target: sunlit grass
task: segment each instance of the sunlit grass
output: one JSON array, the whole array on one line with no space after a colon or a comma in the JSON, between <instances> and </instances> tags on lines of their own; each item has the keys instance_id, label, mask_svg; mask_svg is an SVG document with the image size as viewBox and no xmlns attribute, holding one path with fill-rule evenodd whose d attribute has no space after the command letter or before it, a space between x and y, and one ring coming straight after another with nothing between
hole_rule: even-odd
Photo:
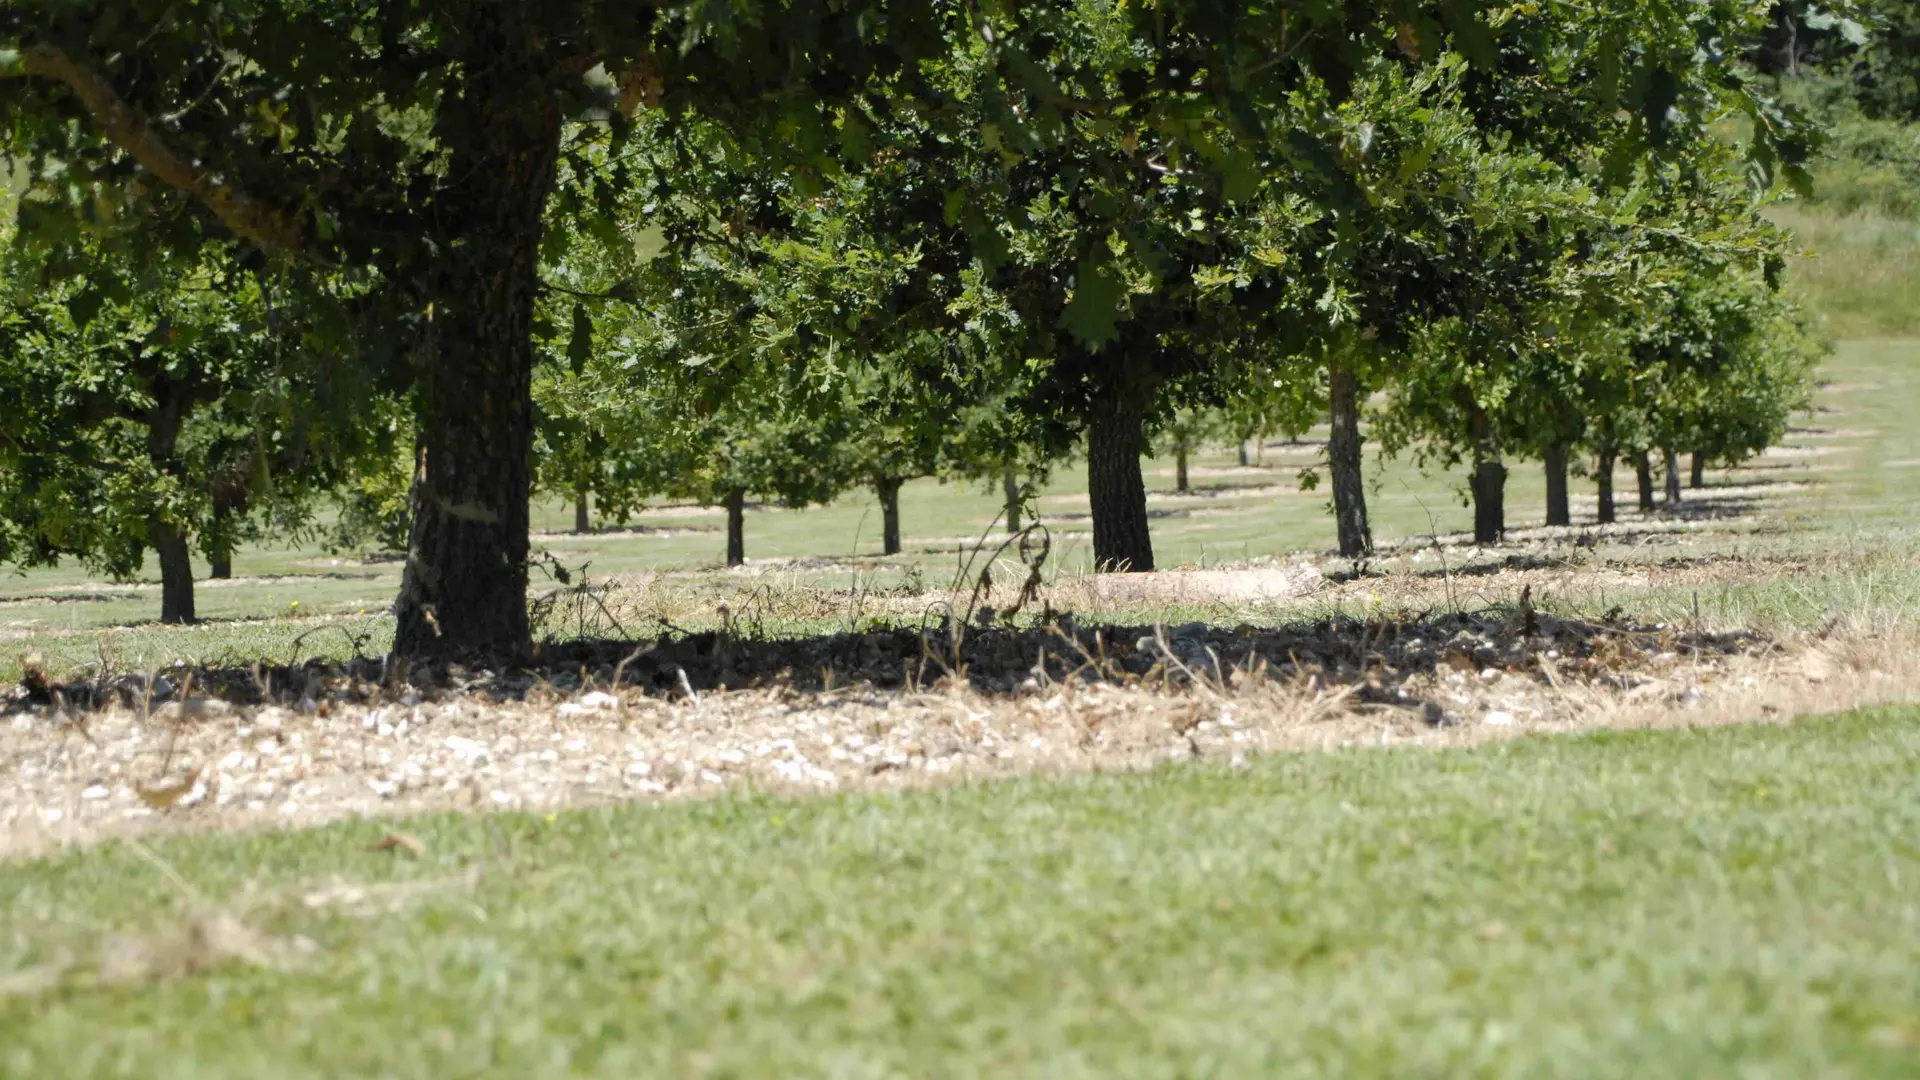
<instances>
[{"instance_id":1,"label":"sunlit grass","mask_svg":"<svg viewBox=\"0 0 1920 1080\"><path fill-rule=\"evenodd\" d=\"M1773 726L1535 739L1462 751L1372 751L1264 758L1245 769L1176 765L1144 775L1008 782L940 792L798 801L751 799L535 815L447 815L234 838L216 835L155 840L156 861L118 844L0 868L0 977L47 963L70 965L54 987L0 999L0 1073L20 1077L437 1076L1618 1076L1908 1076L1920 1044L1920 917L1910 883L1920 879L1920 714L1883 712ZM195 974L96 988L94 967L120 934L166 937L191 911L224 908L267 934L308 938L314 951L277 970L229 962ZM419 838L424 856L371 849L390 826Z\"/></svg>"}]
</instances>

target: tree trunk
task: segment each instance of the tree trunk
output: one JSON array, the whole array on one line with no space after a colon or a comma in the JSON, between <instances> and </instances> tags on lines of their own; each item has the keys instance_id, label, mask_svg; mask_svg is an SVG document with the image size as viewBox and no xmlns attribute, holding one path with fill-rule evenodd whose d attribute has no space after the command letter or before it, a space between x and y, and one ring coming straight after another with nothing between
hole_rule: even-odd
<instances>
[{"instance_id":1,"label":"tree trunk","mask_svg":"<svg viewBox=\"0 0 1920 1080\"><path fill-rule=\"evenodd\" d=\"M1504 487L1507 477L1507 468L1496 458L1477 461L1469 482L1474 505L1474 519L1475 541L1479 544L1498 543L1504 536Z\"/></svg>"},{"instance_id":2,"label":"tree trunk","mask_svg":"<svg viewBox=\"0 0 1920 1080\"><path fill-rule=\"evenodd\" d=\"M1476 544L1497 543L1504 535L1504 487L1507 477L1507 470L1502 461L1490 418L1476 405L1470 409L1470 421L1474 443L1474 470L1469 482L1474 506L1474 531Z\"/></svg>"},{"instance_id":3,"label":"tree trunk","mask_svg":"<svg viewBox=\"0 0 1920 1080\"><path fill-rule=\"evenodd\" d=\"M1609 445L1600 452L1595 474L1598 500L1598 524L1612 524L1616 522L1617 516L1613 483L1617 452Z\"/></svg>"},{"instance_id":4,"label":"tree trunk","mask_svg":"<svg viewBox=\"0 0 1920 1080\"><path fill-rule=\"evenodd\" d=\"M1547 501L1547 526L1571 526L1571 520L1568 475L1568 445L1564 442L1555 442L1548 445L1545 452L1545 462Z\"/></svg>"},{"instance_id":5,"label":"tree trunk","mask_svg":"<svg viewBox=\"0 0 1920 1080\"><path fill-rule=\"evenodd\" d=\"M736 488L729 491L725 497L725 506L727 514L727 539L726 562L729 567L741 566L744 562L744 513L745 493L743 489Z\"/></svg>"},{"instance_id":6,"label":"tree trunk","mask_svg":"<svg viewBox=\"0 0 1920 1080\"><path fill-rule=\"evenodd\" d=\"M1677 452L1670 448L1663 449L1665 494L1666 501L1670 504L1678 503L1683 499Z\"/></svg>"},{"instance_id":7,"label":"tree trunk","mask_svg":"<svg viewBox=\"0 0 1920 1080\"><path fill-rule=\"evenodd\" d=\"M1008 534L1018 534L1022 528L1021 514L1022 504L1020 486L1013 468L1009 466L1003 470L1002 476L1006 526Z\"/></svg>"},{"instance_id":8,"label":"tree trunk","mask_svg":"<svg viewBox=\"0 0 1920 1080\"><path fill-rule=\"evenodd\" d=\"M234 513L233 499L217 485L212 497L212 526L205 540L206 551L210 565L209 578L213 580L230 580L232 576L232 561L235 543L232 533Z\"/></svg>"},{"instance_id":9,"label":"tree trunk","mask_svg":"<svg viewBox=\"0 0 1920 1080\"><path fill-rule=\"evenodd\" d=\"M589 492L584 487L576 490L574 506L574 525L573 530L575 534L584 535L591 532Z\"/></svg>"},{"instance_id":10,"label":"tree trunk","mask_svg":"<svg viewBox=\"0 0 1920 1080\"><path fill-rule=\"evenodd\" d=\"M1652 468L1648 453L1642 450L1635 453L1635 466L1640 508L1641 512L1652 512L1656 509Z\"/></svg>"},{"instance_id":11,"label":"tree trunk","mask_svg":"<svg viewBox=\"0 0 1920 1080\"><path fill-rule=\"evenodd\" d=\"M395 655L418 658L518 659L531 651L526 595L532 426L531 329L546 201L554 183L561 125L560 102L547 86L550 61L526 40L532 34L518 5L475 5L464 29L471 57L438 125L450 145L445 184L436 195L437 255L420 282L424 323L416 348L416 403L422 454L414 491L408 557L396 606Z\"/></svg>"},{"instance_id":12,"label":"tree trunk","mask_svg":"<svg viewBox=\"0 0 1920 1080\"><path fill-rule=\"evenodd\" d=\"M1189 448L1183 443L1176 445L1176 492L1185 494L1190 491L1188 466L1189 458Z\"/></svg>"},{"instance_id":13,"label":"tree trunk","mask_svg":"<svg viewBox=\"0 0 1920 1080\"><path fill-rule=\"evenodd\" d=\"M902 480L884 477L876 482L876 488L882 512L883 555L895 555L901 552L899 496Z\"/></svg>"},{"instance_id":14,"label":"tree trunk","mask_svg":"<svg viewBox=\"0 0 1920 1080\"><path fill-rule=\"evenodd\" d=\"M1092 519L1095 568L1101 572L1147 572L1154 568L1144 485L1140 462L1144 447L1145 396L1119 385L1101 387L1091 404L1088 420L1088 474Z\"/></svg>"},{"instance_id":15,"label":"tree trunk","mask_svg":"<svg viewBox=\"0 0 1920 1080\"><path fill-rule=\"evenodd\" d=\"M1337 358L1329 360L1329 377L1331 433L1327 449L1340 555L1350 558L1365 558L1373 553L1364 488L1363 441L1359 427L1360 391L1357 376Z\"/></svg>"},{"instance_id":16,"label":"tree trunk","mask_svg":"<svg viewBox=\"0 0 1920 1080\"><path fill-rule=\"evenodd\" d=\"M171 624L183 624L195 621L195 599L190 547L186 530L156 516L150 519L150 540L157 553L162 582L162 601L161 622Z\"/></svg>"},{"instance_id":17,"label":"tree trunk","mask_svg":"<svg viewBox=\"0 0 1920 1080\"><path fill-rule=\"evenodd\" d=\"M1704 487L1706 467L1707 463L1705 454L1699 451L1694 451L1691 456L1691 468L1690 487L1697 489Z\"/></svg>"},{"instance_id":18,"label":"tree trunk","mask_svg":"<svg viewBox=\"0 0 1920 1080\"><path fill-rule=\"evenodd\" d=\"M169 520L156 511L149 516L148 539L158 558L162 582L161 622L176 624L192 623L196 617L191 555L187 531L179 522ZM164 372L152 378L148 387L154 403L146 413L148 458L158 473L177 476L180 470L175 455L178 438L194 394L188 385Z\"/></svg>"},{"instance_id":19,"label":"tree trunk","mask_svg":"<svg viewBox=\"0 0 1920 1080\"><path fill-rule=\"evenodd\" d=\"M1237 449L1238 465L1243 468L1250 466L1249 456L1247 450L1247 439L1242 439L1239 443Z\"/></svg>"}]
</instances>

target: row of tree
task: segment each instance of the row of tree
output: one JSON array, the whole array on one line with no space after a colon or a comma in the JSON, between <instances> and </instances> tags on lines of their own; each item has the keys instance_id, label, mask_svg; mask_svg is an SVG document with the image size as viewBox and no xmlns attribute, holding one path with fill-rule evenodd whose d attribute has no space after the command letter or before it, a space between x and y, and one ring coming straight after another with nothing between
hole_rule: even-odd
<instances>
[{"instance_id":1,"label":"row of tree","mask_svg":"<svg viewBox=\"0 0 1920 1080\"><path fill-rule=\"evenodd\" d=\"M1388 401L1373 429L1388 448L1471 463L1478 535L1500 534L1507 463L1534 455L1554 474L1659 450L1735 460L1776 438L1814 351L1801 318L1778 292L1787 241L1759 215L1780 180L1802 185L1817 132L1738 57L1762 47L1773 23L1749 5L1381 0L1263 5L780 0L723 4L187 0L136 17L118 0L21 0L0 11L0 97L12 196L0 314L0 559L21 564L78 554L125 573L147 546L178 569L193 535L216 557L254 529L377 528L406 543L395 651L422 658L526 653L529 498L537 480L617 515L663 493L728 504L732 557L748 495L811 502L858 475L894 507L901 481L933 473L999 479L1010 497L1074 446L1084 446L1098 565L1143 571L1154 564L1139 460L1148 440L1211 408L1242 417L1332 415L1329 470L1341 550L1367 551L1360 412L1376 390ZM191 617L191 594L167 588L166 615Z\"/></svg>"}]
</instances>

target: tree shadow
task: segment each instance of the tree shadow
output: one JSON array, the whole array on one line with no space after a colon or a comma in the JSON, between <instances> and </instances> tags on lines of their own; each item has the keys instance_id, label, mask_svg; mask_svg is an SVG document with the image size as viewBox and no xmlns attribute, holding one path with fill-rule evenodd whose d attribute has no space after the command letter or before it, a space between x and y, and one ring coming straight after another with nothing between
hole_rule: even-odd
<instances>
[{"instance_id":1,"label":"tree shadow","mask_svg":"<svg viewBox=\"0 0 1920 1080\"><path fill-rule=\"evenodd\" d=\"M539 689L567 692L613 687L673 698L724 690L771 689L785 693L924 691L959 685L987 695L1008 696L1064 683L1228 687L1250 681L1273 680L1353 693L1357 700L1414 709L1436 724L1448 715L1438 704L1406 697L1398 687L1408 676L1446 669L1478 673L1491 669L1545 682L1557 677L1633 679L1632 669L1659 655L1719 656L1767 650L1771 644L1754 633L1693 633L1611 617L1599 620L1563 619L1522 606L1405 618L1361 620L1340 616L1275 627L1186 625L1173 626L1077 624L1065 616L1025 626L957 626L947 621L797 637L744 637L716 631L666 635L650 641L574 641L547 645L534 664L499 668L457 665L407 666L365 656L346 663L316 660L286 665L225 663L175 671L150 686L145 676L100 674L56 685L30 672L12 703L97 708L116 702L129 707L157 707L185 688L245 705L273 702L311 707L328 700L366 702L461 696L516 701Z\"/></svg>"}]
</instances>

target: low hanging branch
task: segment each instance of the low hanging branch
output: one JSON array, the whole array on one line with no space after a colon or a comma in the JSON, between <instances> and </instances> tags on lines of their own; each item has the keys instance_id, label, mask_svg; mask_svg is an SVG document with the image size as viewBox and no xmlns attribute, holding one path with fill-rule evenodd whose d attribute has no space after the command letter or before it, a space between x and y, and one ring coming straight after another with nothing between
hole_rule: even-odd
<instances>
[{"instance_id":1,"label":"low hanging branch","mask_svg":"<svg viewBox=\"0 0 1920 1080\"><path fill-rule=\"evenodd\" d=\"M278 208L223 183L168 145L137 110L130 106L104 77L80 64L57 47L41 44L21 49L16 65L0 65L0 76L9 72L52 79L64 85L74 94L110 140L156 177L202 202L234 233L271 251L298 254L305 252L308 239L296 219Z\"/></svg>"}]
</instances>

